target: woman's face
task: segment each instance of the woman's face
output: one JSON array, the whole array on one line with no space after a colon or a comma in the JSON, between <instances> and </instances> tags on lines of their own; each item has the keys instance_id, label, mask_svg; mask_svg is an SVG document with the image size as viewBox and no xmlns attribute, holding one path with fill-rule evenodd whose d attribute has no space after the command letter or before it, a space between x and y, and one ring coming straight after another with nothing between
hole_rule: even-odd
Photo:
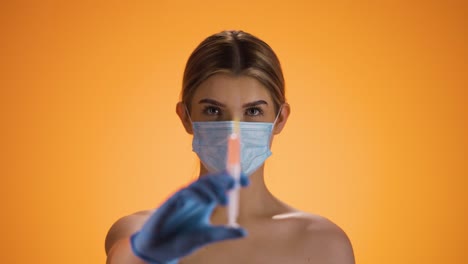
<instances>
[{"instance_id":1,"label":"woman's face","mask_svg":"<svg viewBox=\"0 0 468 264\"><path fill-rule=\"evenodd\" d=\"M190 115L193 122L214 121L230 121L235 120L247 122L274 122L276 117L274 103L268 89L253 77L245 76L235 76L227 74L215 74L201 84L194 93L191 103Z\"/></svg>"}]
</instances>

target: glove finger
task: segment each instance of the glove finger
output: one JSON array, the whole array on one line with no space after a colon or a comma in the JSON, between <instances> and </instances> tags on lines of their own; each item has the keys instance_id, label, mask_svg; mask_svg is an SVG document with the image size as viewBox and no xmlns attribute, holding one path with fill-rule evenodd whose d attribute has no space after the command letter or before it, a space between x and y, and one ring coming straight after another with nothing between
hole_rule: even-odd
<instances>
[{"instance_id":1,"label":"glove finger","mask_svg":"<svg viewBox=\"0 0 468 264\"><path fill-rule=\"evenodd\" d=\"M228 201L227 191L232 188L234 187L235 183L233 178L229 175L224 173L225 174L214 175L211 177L207 178L207 184L211 185L213 187L213 191L215 192L218 202L222 205L226 205Z\"/></svg>"},{"instance_id":2,"label":"glove finger","mask_svg":"<svg viewBox=\"0 0 468 264\"><path fill-rule=\"evenodd\" d=\"M202 177L199 181L194 184L194 189L202 192L204 192L200 194L203 196L208 196L213 199L209 201L216 201L224 206L227 202L227 196L226 192L234 186L234 180L230 176L225 173L221 174L215 174Z\"/></svg>"},{"instance_id":3,"label":"glove finger","mask_svg":"<svg viewBox=\"0 0 468 264\"><path fill-rule=\"evenodd\" d=\"M144 225L144 229L150 232L156 232L160 234L174 231L171 229L180 229L180 225L185 225L183 224L190 220L193 224L194 219L200 219L200 221L205 221L207 217L203 217L202 215L205 210L208 216L213 209L216 197L209 192L203 189L203 187L196 185L194 186L190 186L182 189L177 192L167 200L153 213Z\"/></svg>"},{"instance_id":4,"label":"glove finger","mask_svg":"<svg viewBox=\"0 0 468 264\"><path fill-rule=\"evenodd\" d=\"M211 203L218 202L222 204L227 204L227 197L226 190L234 185L234 180L228 175L224 173L219 174L214 174L205 176L194 182L187 187L180 190L167 200L151 217L146 229L150 231L159 230L170 231L187 221L188 218L196 217L193 212L207 209L205 213L208 216L214 208ZM207 216L202 216L197 213L201 217L199 221L206 221Z\"/></svg>"},{"instance_id":5,"label":"glove finger","mask_svg":"<svg viewBox=\"0 0 468 264\"><path fill-rule=\"evenodd\" d=\"M199 180L202 181L207 181L226 191L234 187L235 183L233 178L225 171L223 171L223 172L215 174L204 176Z\"/></svg>"},{"instance_id":6,"label":"glove finger","mask_svg":"<svg viewBox=\"0 0 468 264\"><path fill-rule=\"evenodd\" d=\"M214 202L218 200L216 186L211 186L210 182L204 181L202 182L197 182L193 184L188 188L189 190L192 194L192 198L198 198L201 202L206 204Z\"/></svg>"},{"instance_id":7,"label":"glove finger","mask_svg":"<svg viewBox=\"0 0 468 264\"><path fill-rule=\"evenodd\" d=\"M155 233L165 229L166 223L172 223L175 218L179 218L180 213L182 213L187 206L187 202L190 202L189 192L185 188L177 192L163 203L160 207L156 209L145 223L142 229L150 233Z\"/></svg>"},{"instance_id":8,"label":"glove finger","mask_svg":"<svg viewBox=\"0 0 468 264\"><path fill-rule=\"evenodd\" d=\"M250 184L250 180L248 176L245 174L241 174L240 181L240 185L243 187L245 187L249 185Z\"/></svg>"}]
</instances>

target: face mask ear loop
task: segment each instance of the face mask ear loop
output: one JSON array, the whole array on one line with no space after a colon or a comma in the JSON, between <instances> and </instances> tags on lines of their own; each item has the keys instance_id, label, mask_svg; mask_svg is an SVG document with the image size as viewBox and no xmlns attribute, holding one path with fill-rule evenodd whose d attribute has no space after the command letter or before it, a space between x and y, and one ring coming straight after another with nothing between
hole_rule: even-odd
<instances>
[{"instance_id":1,"label":"face mask ear loop","mask_svg":"<svg viewBox=\"0 0 468 264\"><path fill-rule=\"evenodd\" d=\"M281 113L283 106L282 104L275 119L273 123L273 127L275 127L277 121Z\"/></svg>"},{"instance_id":2,"label":"face mask ear loop","mask_svg":"<svg viewBox=\"0 0 468 264\"><path fill-rule=\"evenodd\" d=\"M189 120L191 123L192 125L193 123L193 122L191 118L190 114L187 107L185 103L184 102L184 107Z\"/></svg>"}]
</instances>

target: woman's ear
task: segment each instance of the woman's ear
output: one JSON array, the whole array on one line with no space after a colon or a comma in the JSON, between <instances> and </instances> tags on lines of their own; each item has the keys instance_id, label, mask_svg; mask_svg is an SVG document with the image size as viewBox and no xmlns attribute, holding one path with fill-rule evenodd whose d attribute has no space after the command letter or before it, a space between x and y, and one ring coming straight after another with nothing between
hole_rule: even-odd
<instances>
[{"instance_id":1,"label":"woman's ear","mask_svg":"<svg viewBox=\"0 0 468 264\"><path fill-rule=\"evenodd\" d=\"M280 133L283 129L287 121L291 110L290 111L290 106L288 103L284 103L281 108L275 124L274 130L273 132L275 135Z\"/></svg>"},{"instance_id":2,"label":"woman's ear","mask_svg":"<svg viewBox=\"0 0 468 264\"><path fill-rule=\"evenodd\" d=\"M178 102L176 106L176 112L180 119L187 133L192 134L193 134L192 125L188 112L188 110L183 102Z\"/></svg>"}]
</instances>

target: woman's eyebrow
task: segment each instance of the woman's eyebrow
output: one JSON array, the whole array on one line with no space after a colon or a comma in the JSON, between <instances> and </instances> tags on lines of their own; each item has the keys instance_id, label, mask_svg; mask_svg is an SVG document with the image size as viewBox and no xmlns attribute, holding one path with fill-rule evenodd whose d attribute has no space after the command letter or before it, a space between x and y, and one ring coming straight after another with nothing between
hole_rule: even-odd
<instances>
[{"instance_id":1,"label":"woman's eyebrow","mask_svg":"<svg viewBox=\"0 0 468 264\"><path fill-rule=\"evenodd\" d=\"M212 99L204 98L206 99L201 99L199 102L199 104L201 104L205 103L210 104L221 107L225 107L227 106L222 103Z\"/></svg>"},{"instance_id":2,"label":"woman's eyebrow","mask_svg":"<svg viewBox=\"0 0 468 264\"><path fill-rule=\"evenodd\" d=\"M205 104L210 104L221 107L226 107L226 105L213 99L205 98L206 99L201 99L198 104L202 104L207 103ZM254 107L260 105L268 105L268 103L264 100L258 100L256 101L250 102L243 105L243 108Z\"/></svg>"},{"instance_id":3,"label":"woman's eyebrow","mask_svg":"<svg viewBox=\"0 0 468 264\"><path fill-rule=\"evenodd\" d=\"M243 107L245 108L252 107L265 104L265 105L269 105L268 104L266 101L262 100L257 100L259 101L256 101L244 104Z\"/></svg>"}]
</instances>

